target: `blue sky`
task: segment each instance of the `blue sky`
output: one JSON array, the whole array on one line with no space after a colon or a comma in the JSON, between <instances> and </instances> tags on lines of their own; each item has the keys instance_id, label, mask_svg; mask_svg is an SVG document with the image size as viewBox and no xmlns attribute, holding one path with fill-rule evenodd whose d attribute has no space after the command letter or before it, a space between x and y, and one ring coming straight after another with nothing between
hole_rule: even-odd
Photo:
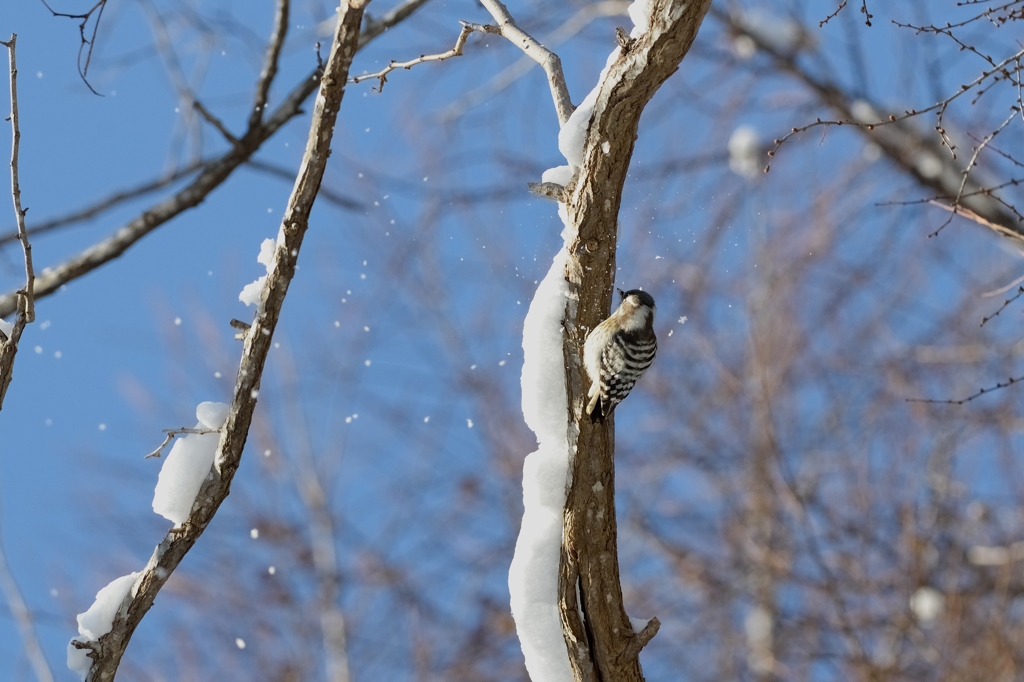
<instances>
[{"instance_id":1,"label":"blue sky","mask_svg":"<svg viewBox=\"0 0 1024 682\"><path fill-rule=\"evenodd\" d=\"M546 270L559 244L555 204L528 196L524 185L561 161L555 143L557 124L538 69L449 123L439 117L446 106L520 57L512 48L487 35L470 41L462 58L393 73L381 94L369 82L348 88L324 185L359 204L355 211L318 202L282 319L257 415L265 426L252 434L233 496L183 568L210 582L221 546L239 542L241 563L259 569L282 560L280 547L246 544L253 517L303 517L276 454L260 459L276 431L291 454L307 439L332 484L331 504L344 521L341 543L373 548L411 568L412 581L444 616L461 622L460 602L483 594L507 601L503 577L515 532L516 464L533 444L517 410L521 323L535 282ZM192 425L198 402L229 398L239 351L227 320L252 315L237 299L238 290L263 272L256 260L261 240L275 235L291 183L243 167L201 205L156 230L119 258L39 303L37 321L25 334L0 422L0 504L5 552L36 619L49 661L60 679L74 616L108 580L142 566L168 526L148 508L159 463L142 457L162 441L161 429ZM696 385L714 373L710 363L692 364L700 337L720 347L726 366L741 365L756 267L771 269L770 244L782 225L835 221L839 255L808 275L794 320L826 309L835 282L866 263L882 260L882 272L843 313L853 329L881 299L915 298L888 317L890 336L846 353L889 358L893 347L940 335L933 326L955 300L1007 281L1018 260L980 231L961 226L938 245L924 237L937 221L917 208L877 206L877 202L922 195L911 180L865 158L861 136L842 130L815 130L783 148L770 175L749 182L730 173L724 159L729 134L740 124L754 125L765 141L820 114L795 82L756 65L731 62L721 29L709 20L693 54L652 102L643 121L621 215L620 285L631 289L649 279L665 284L658 296L662 381L683 370ZM103 97L91 94L76 74L77 26L32 0L21 0L0 10L0 35L18 33L22 200L31 222L62 214L159 174L188 157L189 145L179 143L184 114L152 45L144 4L113 2L104 21L89 81ZM886 103L923 102L978 68L943 43L908 40L886 21L867 31L851 11L816 34L835 60L811 66ZM223 1L201 5L202 26L176 3L161 3L184 73L206 72L197 87L201 100L237 133L246 117L273 3ZM468 2L432 4L357 58L355 72L450 47L460 19L486 21L482 8ZM161 195L155 195L32 241L37 269L56 263L110 233ZM646 440L682 411L641 390L620 417L623 466L643 477ZM560 49L575 102L589 90L606 56L616 17L592 24ZM315 23L331 14L328 2L295 7L292 33L270 105L314 65ZM159 629L197 618L169 589L138 634L131 680L162 664ZM307 117L302 115L266 144L256 158L294 169L302 153ZM0 669L12 679L30 679L11 619L0 613ZM512 5L542 35L575 9ZM346 592L345 605L370 623L390 597ZM8 291L21 285L20 254L7 247L0 258L0 284ZM366 678L406 668L360 649L352 655ZM827 413L827 391L813 380L795 412ZM665 504L701 498L692 475L667 486ZM935 380L941 391L988 380L995 372ZM657 164L711 156L696 172L668 172ZM694 314L695 271L717 284ZM213 129L201 125L204 155L226 148ZM985 342L1009 343L1014 328L977 331ZM225 638L218 670L230 670L240 652ZM437 552L438 538L420 526L459 528ZM822 354L837 349L839 334L820 337ZM810 26L828 3L801 8ZM886 242L886 231L913 221L913 228ZM345 554L341 563L357 574L357 557ZM842 389L859 390L854 369ZM846 177L844 192L826 181ZM979 490L998 478L979 476Z\"/></svg>"}]
</instances>

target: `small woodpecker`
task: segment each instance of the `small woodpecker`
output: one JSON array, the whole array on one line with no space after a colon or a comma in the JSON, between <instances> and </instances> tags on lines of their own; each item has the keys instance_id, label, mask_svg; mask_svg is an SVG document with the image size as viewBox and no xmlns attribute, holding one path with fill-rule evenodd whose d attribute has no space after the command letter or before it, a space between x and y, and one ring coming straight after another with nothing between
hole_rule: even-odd
<instances>
[{"instance_id":1,"label":"small woodpecker","mask_svg":"<svg viewBox=\"0 0 1024 682\"><path fill-rule=\"evenodd\" d=\"M657 342L653 327L656 305L651 295L639 289L623 292L620 288L621 303L611 316L598 325L587 337L584 348L584 364L591 383L586 410L592 422L602 422L629 393L635 384L654 361L657 349Z\"/></svg>"}]
</instances>

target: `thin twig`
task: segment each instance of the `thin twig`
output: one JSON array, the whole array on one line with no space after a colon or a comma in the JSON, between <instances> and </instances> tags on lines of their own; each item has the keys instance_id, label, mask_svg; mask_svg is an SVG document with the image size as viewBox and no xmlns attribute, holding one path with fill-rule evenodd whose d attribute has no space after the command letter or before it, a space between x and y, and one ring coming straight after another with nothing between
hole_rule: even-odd
<instances>
[{"instance_id":1,"label":"thin twig","mask_svg":"<svg viewBox=\"0 0 1024 682\"><path fill-rule=\"evenodd\" d=\"M990 220L962 205L957 207L933 200L928 200L928 204L956 214L978 224L989 228L1003 235L1018 240L1022 239L1020 232L1011 229L1002 224Z\"/></svg>"},{"instance_id":2,"label":"thin twig","mask_svg":"<svg viewBox=\"0 0 1024 682\"><path fill-rule=\"evenodd\" d=\"M75 14L59 12L52 9L45 0L41 0L44 5L54 17L61 17L82 20L79 26L80 36L80 42L77 65L80 77L89 90L97 96L101 96L87 80L88 71L92 57L99 26L106 4L107 0L98 0L95 5L86 12L81 14ZM96 18L90 38L86 38L86 31L89 21L95 12ZM85 53L85 61L83 66L82 57L87 45L88 49Z\"/></svg>"},{"instance_id":3,"label":"thin twig","mask_svg":"<svg viewBox=\"0 0 1024 682\"><path fill-rule=\"evenodd\" d=\"M906 402L911 402L937 404L943 404L962 405L975 399L987 394L1016 384L1024 380L1024 376L1015 377L1011 377L1005 382L998 382L993 386L979 389L977 392L959 400L947 399L932 399L910 398L905 399Z\"/></svg>"},{"instance_id":4,"label":"thin twig","mask_svg":"<svg viewBox=\"0 0 1024 682\"><path fill-rule=\"evenodd\" d=\"M11 183L13 204L18 228L18 235L23 248L26 273L26 283L24 288L14 293L12 302L16 304L17 315L9 337L0 331L0 410L13 376L13 366L22 334L26 325L34 321L35 280L31 250L25 226L25 216L27 209L22 208L19 175L20 130L17 90L16 34L12 34L8 42L0 41L9 50L11 114L8 119L12 125Z\"/></svg>"},{"instance_id":5,"label":"thin twig","mask_svg":"<svg viewBox=\"0 0 1024 682\"><path fill-rule=\"evenodd\" d=\"M517 26L506 6L499 0L481 0L481 2L498 24L502 35L532 58L545 70L560 125L565 125L575 108L571 101L559 57Z\"/></svg>"},{"instance_id":6,"label":"thin twig","mask_svg":"<svg viewBox=\"0 0 1024 682\"><path fill-rule=\"evenodd\" d=\"M163 431L166 435L164 440L161 445L153 451L146 455L144 459L155 458L160 458L165 447L172 441L175 436L185 434L190 434L203 435L215 433L220 433L221 429L178 428L180 429L164 429Z\"/></svg>"},{"instance_id":7,"label":"thin twig","mask_svg":"<svg viewBox=\"0 0 1024 682\"><path fill-rule=\"evenodd\" d=\"M442 61L453 57L462 56L464 45L469 35L474 32L480 32L500 35L501 31L498 27L490 25L483 25L460 21L462 28L453 48L445 52L436 54L426 55L404 62L391 61L389 65L376 73L357 76L350 79L351 82L356 84L365 80L379 79L378 93L382 91L388 74L397 69L410 70L413 66L423 63L433 61Z\"/></svg>"},{"instance_id":8,"label":"thin twig","mask_svg":"<svg viewBox=\"0 0 1024 682\"><path fill-rule=\"evenodd\" d=\"M288 29L290 6L290 0L278 0L274 23L274 29L266 50L264 63L257 87L254 104L249 118L248 129L253 130L261 124L268 99L270 89L278 70L279 59Z\"/></svg>"},{"instance_id":9,"label":"thin twig","mask_svg":"<svg viewBox=\"0 0 1024 682\"><path fill-rule=\"evenodd\" d=\"M1024 295L1024 287L1018 287L1018 290L1016 294L1010 298L1005 300L998 310L997 310L991 315L982 318L980 325L982 327L989 321L1000 315L1000 313L1012 303Z\"/></svg>"},{"instance_id":10,"label":"thin twig","mask_svg":"<svg viewBox=\"0 0 1024 682\"><path fill-rule=\"evenodd\" d=\"M200 113L203 118L217 129L226 140L233 146L238 146L242 142L230 132L222 121L214 115L198 100L193 100L193 108Z\"/></svg>"},{"instance_id":11,"label":"thin twig","mask_svg":"<svg viewBox=\"0 0 1024 682\"><path fill-rule=\"evenodd\" d=\"M830 20L834 18L846 7L848 0L842 0L835 11L831 13L818 23L820 28L827 24ZM865 15L865 22L868 27L872 26L871 20L874 16L868 12L866 0L862 0L861 13Z\"/></svg>"},{"instance_id":12,"label":"thin twig","mask_svg":"<svg viewBox=\"0 0 1024 682\"><path fill-rule=\"evenodd\" d=\"M929 235L929 237L937 236L942 230L952 222L953 217L956 213L961 201L971 171L976 164L977 159L981 152L1010 122L1016 118L1016 111L1013 111L997 128L990 133L974 148L973 153L966 167L962 172L962 178L955 198L952 202L953 212L949 217L942 225Z\"/></svg>"}]
</instances>

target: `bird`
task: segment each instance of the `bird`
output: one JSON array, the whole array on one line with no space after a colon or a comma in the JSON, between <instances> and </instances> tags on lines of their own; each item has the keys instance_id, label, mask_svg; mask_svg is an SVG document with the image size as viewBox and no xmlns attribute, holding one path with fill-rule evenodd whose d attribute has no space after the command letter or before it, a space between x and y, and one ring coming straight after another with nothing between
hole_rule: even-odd
<instances>
[{"instance_id":1,"label":"bird","mask_svg":"<svg viewBox=\"0 0 1024 682\"><path fill-rule=\"evenodd\" d=\"M588 393L587 413L593 423L603 423L621 401L625 399L635 384L654 361L657 349L657 341L653 327L656 308L653 296L639 289L625 291L618 289L621 301L617 309L589 333L584 343L584 365L591 383Z\"/></svg>"}]
</instances>

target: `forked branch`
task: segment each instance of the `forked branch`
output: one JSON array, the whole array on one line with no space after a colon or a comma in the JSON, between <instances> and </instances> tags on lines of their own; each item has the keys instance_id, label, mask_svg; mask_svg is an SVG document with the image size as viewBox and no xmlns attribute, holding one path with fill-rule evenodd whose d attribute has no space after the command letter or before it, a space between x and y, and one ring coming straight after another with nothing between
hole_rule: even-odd
<instances>
[{"instance_id":1,"label":"forked branch","mask_svg":"<svg viewBox=\"0 0 1024 682\"><path fill-rule=\"evenodd\" d=\"M496 21L501 35L521 49L545 70L560 125L565 125L575 108L571 101L559 57L517 26L507 7L499 0L480 0L484 6Z\"/></svg>"}]
</instances>

